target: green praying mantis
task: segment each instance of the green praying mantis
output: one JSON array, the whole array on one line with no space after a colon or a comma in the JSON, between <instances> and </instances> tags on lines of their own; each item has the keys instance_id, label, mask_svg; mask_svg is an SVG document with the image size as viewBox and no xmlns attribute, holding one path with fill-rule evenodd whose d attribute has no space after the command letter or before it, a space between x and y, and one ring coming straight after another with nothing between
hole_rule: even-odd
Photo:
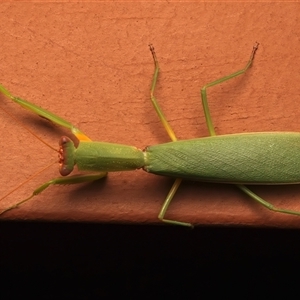
<instances>
[{"instance_id":1,"label":"green praying mantis","mask_svg":"<svg viewBox=\"0 0 300 300\"><path fill-rule=\"evenodd\" d=\"M157 114L172 141L167 143L150 146L143 150L126 145L93 141L86 135L72 124L60 117L23 99L14 96L4 87L0 84L0 92L16 103L38 115L68 129L79 141L77 148L69 137L61 136L59 143L59 150L54 149L59 153L59 171L62 177L52 179L37 188L31 196L3 210L0 215L19 206L39 194L51 185L75 184L94 181L105 177L108 172L142 169L147 172L176 178L163 204L158 216L161 221L172 224L192 227L190 223L164 218L168 208L183 179L208 182L235 184L240 190L265 207L275 212L296 215L300 216L300 211L277 208L254 193L244 185L275 185L300 183L300 154L298 150L300 141L300 133L290 132L268 132L216 135L208 106L207 95L207 89L245 73L250 68L259 44L255 43L249 60L243 69L209 83L202 87L201 92L202 103L210 136L201 138L178 141L174 132L163 113L154 95L159 73L159 65L153 45L149 45L154 62L154 73L151 86L150 95L151 100ZM75 167L87 173L78 175L69 175Z\"/></svg>"}]
</instances>

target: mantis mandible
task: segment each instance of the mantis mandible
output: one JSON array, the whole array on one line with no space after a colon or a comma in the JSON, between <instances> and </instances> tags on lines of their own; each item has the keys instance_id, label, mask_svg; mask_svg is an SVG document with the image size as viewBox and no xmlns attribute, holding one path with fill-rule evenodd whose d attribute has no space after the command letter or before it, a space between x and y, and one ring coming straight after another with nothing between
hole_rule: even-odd
<instances>
[{"instance_id":1,"label":"mantis mandible","mask_svg":"<svg viewBox=\"0 0 300 300\"><path fill-rule=\"evenodd\" d=\"M165 218L166 212L175 194L183 179L210 182L234 184L243 192L262 205L272 211L300 216L300 211L296 211L277 208L254 193L244 185L259 184L268 185L291 184L300 183L300 153L299 149L300 133L290 132L269 132L216 135L210 113L207 98L207 89L245 73L251 65L258 47L258 42L253 47L249 61L243 69L209 83L201 88L201 97L207 125L210 135L209 137L178 141L174 132L163 113L156 99L154 94L159 72L159 65L153 45L149 45L155 66L150 93L150 98L157 114L172 141L167 143L150 146L143 151L135 147L126 145L91 141L90 138L72 124L60 117L23 99L14 96L4 87L0 84L0 92L16 103L38 115L70 130L79 140L79 144L76 148L70 138L62 136L59 142L59 172L63 177L54 178L35 189L31 196L3 210L1 214L19 206L39 194L51 185L75 184L94 181L106 176L108 172L142 169L147 172L176 178L163 204L158 216L160 220L167 223L192 227L190 223ZM86 174L66 176L71 173L76 164L79 171L91 172Z\"/></svg>"}]
</instances>

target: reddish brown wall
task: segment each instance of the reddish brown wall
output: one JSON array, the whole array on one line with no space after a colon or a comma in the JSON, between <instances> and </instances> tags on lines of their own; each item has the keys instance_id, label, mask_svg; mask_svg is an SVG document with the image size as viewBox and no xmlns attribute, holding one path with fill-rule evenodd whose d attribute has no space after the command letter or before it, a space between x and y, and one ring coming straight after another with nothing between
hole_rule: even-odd
<instances>
[{"instance_id":1,"label":"reddish brown wall","mask_svg":"<svg viewBox=\"0 0 300 300\"><path fill-rule=\"evenodd\" d=\"M245 65L255 40L261 43L253 66L246 75L209 90L209 101L215 126L218 134L258 131L299 131L300 126L299 27L299 3L234 3L230 4L210 3L81 3L59 4L53 3L1 4L0 13L0 82L15 94L50 110L73 122L94 140L131 144L141 148L151 144L162 143L169 140L154 111L149 100L149 89L153 68L152 58L148 48L149 42L154 44L161 67L161 72L156 94L179 139L186 139L208 135L199 96L200 87L206 83L237 70ZM154 222L173 180L147 174L141 171L127 173L115 173L99 184L51 188L20 208L5 214L2 218L17 219L77 220L104 222L122 222L145 223ZM249 199L232 186L205 184L191 182L183 184L176 196L168 213L169 217L200 224L236 224L263 226L300 227L300 218L272 214ZM56 154L44 146L13 121L5 113L0 111L0 129L2 141L0 145L2 178L0 190L2 196L42 167L56 160ZM300 186L287 187L254 187L255 191L276 205L287 206L300 210ZM37 134L55 146L61 131L51 131L51 126L14 105L1 96L1 106L12 111L25 124L33 128ZM38 185L59 174L54 166L51 171L44 173L1 202L1 209L28 196Z\"/></svg>"}]
</instances>

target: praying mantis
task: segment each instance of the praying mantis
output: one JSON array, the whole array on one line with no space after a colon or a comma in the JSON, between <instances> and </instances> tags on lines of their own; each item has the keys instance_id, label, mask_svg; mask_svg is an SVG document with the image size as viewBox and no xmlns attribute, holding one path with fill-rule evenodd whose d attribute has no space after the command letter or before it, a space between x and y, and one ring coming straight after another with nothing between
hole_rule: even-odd
<instances>
[{"instance_id":1,"label":"praying mantis","mask_svg":"<svg viewBox=\"0 0 300 300\"><path fill-rule=\"evenodd\" d=\"M244 193L271 211L300 216L300 211L277 208L251 191L246 185L271 185L294 184L300 183L300 152L298 151L300 139L300 133L292 132L266 132L217 135L214 128L207 101L207 89L243 74L251 67L259 44L257 42L253 48L249 60L243 69L209 83L201 88L201 98L207 126L210 136L186 140L178 140L174 132L161 109L154 95L159 73L159 64L154 48L150 43L149 47L154 61L154 72L150 92L150 98L158 116L170 138L171 142L150 146L143 150L127 145L93 141L79 129L69 122L58 116L38 106L18 97L13 96L4 86L0 85L0 92L14 102L36 114L66 128L80 141L76 147L72 140L65 135L60 138L58 150L54 149L59 155L59 171L62 176L52 179L35 189L31 196L3 210L0 215L20 206L52 185L74 184L99 180L104 177L110 172L140 169L153 174L176 178L174 183L165 199L158 216L161 221L171 224L192 227L193 225L187 222L165 218L167 210L183 179L189 180L218 183L234 184ZM70 175L75 166L86 174Z\"/></svg>"}]
</instances>

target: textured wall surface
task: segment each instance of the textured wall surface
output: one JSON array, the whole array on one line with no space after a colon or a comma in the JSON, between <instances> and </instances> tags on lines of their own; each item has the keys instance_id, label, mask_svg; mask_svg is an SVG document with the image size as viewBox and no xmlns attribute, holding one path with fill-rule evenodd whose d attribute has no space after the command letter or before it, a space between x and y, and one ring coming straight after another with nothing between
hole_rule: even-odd
<instances>
[{"instance_id":1,"label":"textured wall surface","mask_svg":"<svg viewBox=\"0 0 300 300\"><path fill-rule=\"evenodd\" d=\"M299 3L128 3L5 3L0 6L0 82L14 94L52 111L73 123L93 140L129 144L142 149L148 145L166 142L169 138L161 124L149 100L149 91L154 64L147 44L154 44L161 69L156 95L179 140L208 135L199 95L200 88L205 84L244 67L249 57L253 45L257 40L260 44L253 66L248 73L209 90L208 96L212 117L218 134L261 131L299 131L300 71L299 44ZM13 219L146 223L157 223L157 215L172 183L172 179L155 176L139 171L110 174L107 179L94 184L52 187L22 206L3 215L3 219ZM167 214L169 218L200 224L300 227L300 218L271 213L257 204L232 186L190 182L185 182L178 191ZM0 109L1 155L1 176L0 198L43 167L57 160L57 154L48 149ZM0 96L1 106L10 111L26 126L30 127L37 135L57 148L59 135L66 132L31 114ZM252 189L274 205L300 210L300 186L277 187L259 186ZM1 209L28 197L37 186L59 175L56 166L44 172L1 201Z\"/></svg>"}]
</instances>

